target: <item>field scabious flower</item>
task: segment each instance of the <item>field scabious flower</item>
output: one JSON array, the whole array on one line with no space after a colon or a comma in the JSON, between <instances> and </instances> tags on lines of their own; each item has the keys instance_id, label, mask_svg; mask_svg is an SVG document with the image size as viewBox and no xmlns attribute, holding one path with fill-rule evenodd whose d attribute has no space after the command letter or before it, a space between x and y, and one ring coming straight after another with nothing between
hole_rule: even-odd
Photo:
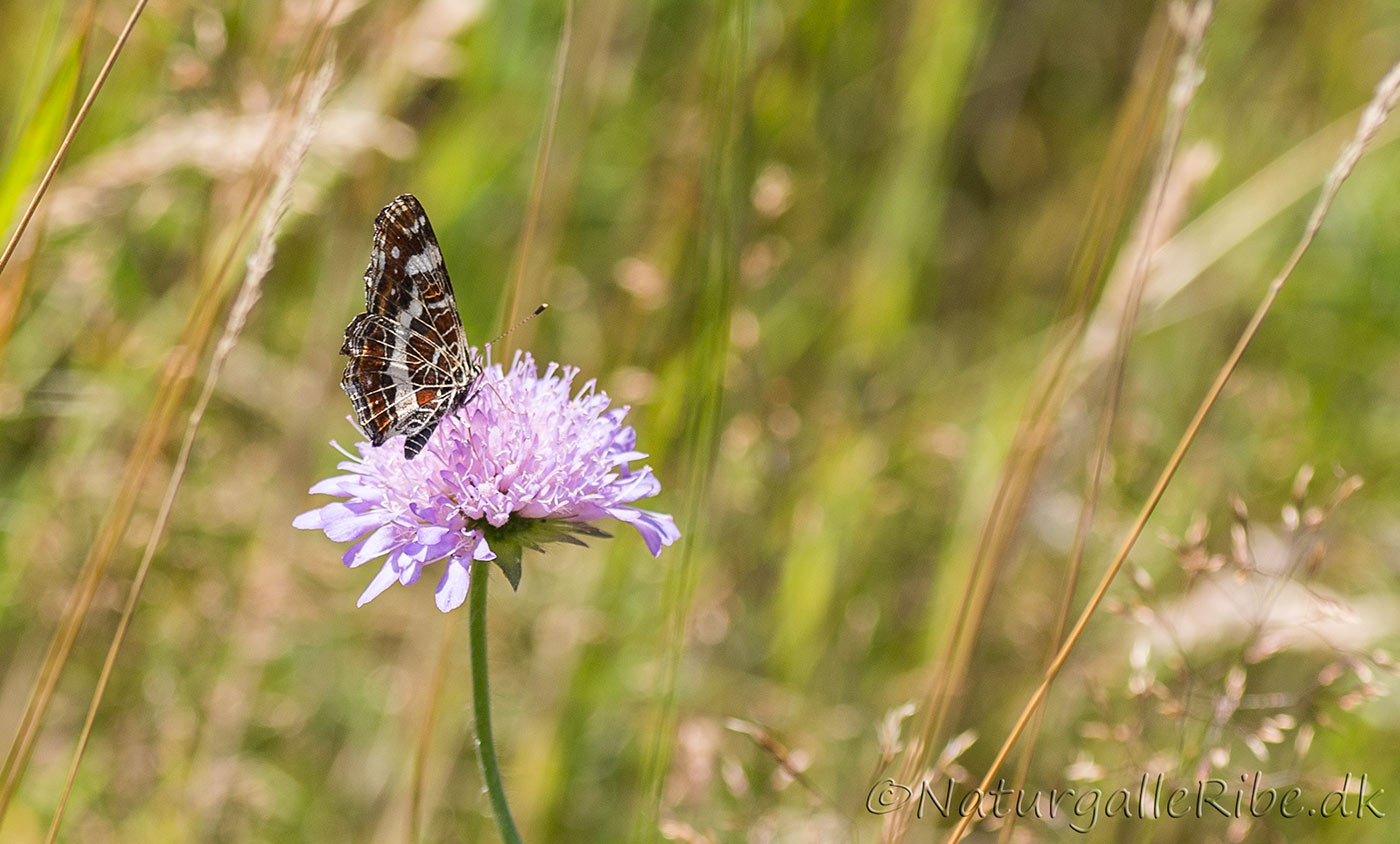
<instances>
[{"instance_id":1,"label":"field scabious flower","mask_svg":"<svg viewBox=\"0 0 1400 844\"><path fill-rule=\"evenodd\" d=\"M425 566L445 558L447 562L436 590L436 604L443 613L462 605L467 593L471 560L496 560L515 586L519 581L519 551L553 541L580 543L576 535L608 536L588 523L608 517L630 524L640 533L653 557L681 536L671 516L632 506L632 502L658 494L661 486L648 465L634 471L629 465L648 456L635 449L635 430L622 424L627 407L609 409L610 399L590 380L574 393L572 383L579 370L551 363L541 375L529 353L517 353L508 372L498 364L487 366L474 399L441 420L424 450L410 461L404 458L401 436L376 447L358 442L359 456L337 464L346 474L326 478L309 491L342 498L300 515L292 522L296 528L321 530L334 542L357 540L343 555L350 568L388 555L357 603L362 606L396 582L406 585L417 582Z\"/></svg>"}]
</instances>

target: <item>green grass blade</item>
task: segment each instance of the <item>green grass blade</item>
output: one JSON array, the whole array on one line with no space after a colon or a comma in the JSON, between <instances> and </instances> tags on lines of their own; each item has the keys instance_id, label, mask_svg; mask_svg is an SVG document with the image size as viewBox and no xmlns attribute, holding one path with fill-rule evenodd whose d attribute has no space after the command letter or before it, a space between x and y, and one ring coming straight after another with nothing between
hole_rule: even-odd
<instances>
[{"instance_id":1,"label":"green grass blade","mask_svg":"<svg viewBox=\"0 0 1400 844\"><path fill-rule=\"evenodd\" d=\"M6 221L6 233L10 230L24 191L35 179L59 142L78 92L87 33L83 32L73 41L37 101L30 117L19 127L13 153L0 176L0 211Z\"/></svg>"}]
</instances>

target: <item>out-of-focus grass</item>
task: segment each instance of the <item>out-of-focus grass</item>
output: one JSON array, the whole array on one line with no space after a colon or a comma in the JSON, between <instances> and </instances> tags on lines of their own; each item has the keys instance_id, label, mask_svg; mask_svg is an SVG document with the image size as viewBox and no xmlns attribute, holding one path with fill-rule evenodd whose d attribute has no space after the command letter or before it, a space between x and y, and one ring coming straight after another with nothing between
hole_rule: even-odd
<instances>
[{"instance_id":1,"label":"out-of-focus grass","mask_svg":"<svg viewBox=\"0 0 1400 844\"><path fill-rule=\"evenodd\" d=\"M497 736L514 805L527 841L617 841L633 832L752 841L873 839L879 824L864 811L884 712L923 694L955 571L965 566L1064 297L1074 247L1154 11L1131 4L637 4L579 3L552 159L521 302L555 305L515 341L539 356L578 365L630 411L664 486L657 508L696 517L685 542L653 562L633 535L528 559L522 591L491 596ZM80 841L401 840L413 754L443 625L423 584L353 608L365 574L338 566L339 548L289 526L338 457L325 441L353 439L335 350L359 302L372 215L397 192L414 191L433 215L471 338L495 334L521 226L563 13L559 4L342 3L329 30L318 4L152 5L116 67L0 291L20 291L0 374L0 732L7 740L171 350L264 174L258 148L314 39L331 38L340 69L260 305L220 382L68 808L65 836ZM1165 615L1211 611L1181 574L1180 554L1149 538L1207 515L1206 547L1229 547L1232 492L1267 526L1302 463L1364 476L1367 485L1325 521L1329 553L1310 585L1355 606L1365 651L1394 643L1400 396L1399 158L1385 145L1363 161L1132 555L1160 593L1145 599L1124 582L1114 596ZM1153 273L1181 288L1168 300L1147 293L1086 566L1096 575L1303 220L1296 184L1318 183L1335 146L1320 153L1315 171L1269 169L1334 121L1345 126L1392 61L1400 17L1387 3L1222 5L1206 38L1204 78L1185 131L1219 162L1184 200L1184 227ZM1101 399L1101 361L1087 358L1064 405L989 603L947 730L982 736L958 761L976 774L1039 677ZM1054 692L1031 768L1031 786L1065 787L1070 766L1088 754L1114 783L1209 733L1209 697L1178 714L1129 694L1131 642L1149 634L1129 618L1102 615ZM1384 699L1343 710L1312 684L1332 652L1316 643L1249 673L1250 692L1314 701L1312 749L1254 759L1242 732L1224 731L1235 769L1283 771L1313 789L1352 770L1391 790L1400 782L1395 708ZM77 5L0 7L1 112L3 211L22 204L56 131L37 103L69 102ZM34 841L47 825L118 609L162 492L163 463L143 490L63 679L0 840ZM426 772L424 840L491 840L470 738L464 639L450 662ZM1174 663L1158 645L1147 667L1165 687L1217 688L1234 639L1202 614L1193 650ZM775 756L724 723L732 716L770 730L824 796L788 782ZM1226 840L1226 823L1116 827L1127 839ZM1245 840L1332 841L1336 821L1274 821ZM127 9L98 5L88 53L104 52ZM1386 822L1349 820L1351 840L1389 841ZM1062 840L1065 827L1027 821L1029 840ZM1132 740L1102 741L1099 724L1141 730ZM1247 205L1230 192L1259 174Z\"/></svg>"}]
</instances>

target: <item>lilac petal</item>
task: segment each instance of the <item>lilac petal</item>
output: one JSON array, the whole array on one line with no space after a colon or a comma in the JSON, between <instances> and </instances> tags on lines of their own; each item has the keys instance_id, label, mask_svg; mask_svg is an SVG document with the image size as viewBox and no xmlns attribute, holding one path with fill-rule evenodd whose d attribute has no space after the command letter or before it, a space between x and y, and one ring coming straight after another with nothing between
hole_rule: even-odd
<instances>
[{"instance_id":1,"label":"lilac petal","mask_svg":"<svg viewBox=\"0 0 1400 844\"><path fill-rule=\"evenodd\" d=\"M547 518L556 513L547 503L536 500L532 500L521 507L515 513L525 518Z\"/></svg>"},{"instance_id":2,"label":"lilac petal","mask_svg":"<svg viewBox=\"0 0 1400 844\"><path fill-rule=\"evenodd\" d=\"M333 502L324 506L320 511L321 528L330 539L338 542L352 540L387 521L386 514L352 499L351 503L341 502Z\"/></svg>"},{"instance_id":3,"label":"lilac petal","mask_svg":"<svg viewBox=\"0 0 1400 844\"><path fill-rule=\"evenodd\" d=\"M366 497L366 493L373 493L372 487L366 485L362 476L353 474L349 475L334 476L323 480L312 486L309 490L309 494L321 494L342 497Z\"/></svg>"},{"instance_id":4,"label":"lilac petal","mask_svg":"<svg viewBox=\"0 0 1400 844\"><path fill-rule=\"evenodd\" d=\"M417 529L416 538L416 543L426 546L431 546L436 545L443 541L452 532L449 527L434 525L421 526Z\"/></svg>"},{"instance_id":5,"label":"lilac petal","mask_svg":"<svg viewBox=\"0 0 1400 844\"><path fill-rule=\"evenodd\" d=\"M312 510L301 513L294 518L292 524L294 528L306 530L318 530L323 528L323 513L324 507L319 507Z\"/></svg>"},{"instance_id":6,"label":"lilac petal","mask_svg":"<svg viewBox=\"0 0 1400 844\"><path fill-rule=\"evenodd\" d=\"M353 562L358 556L360 551L369 540L370 536L351 545L342 556L342 563L348 567L355 567L358 563Z\"/></svg>"},{"instance_id":7,"label":"lilac petal","mask_svg":"<svg viewBox=\"0 0 1400 844\"><path fill-rule=\"evenodd\" d=\"M469 570L467 565L460 557L452 557L448 561L444 574L437 587L435 594L435 601L440 611L446 613L460 606L465 600L469 585Z\"/></svg>"},{"instance_id":8,"label":"lilac petal","mask_svg":"<svg viewBox=\"0 0 1400 844\"><path fill-rule=\"evenodd\" d=\"M578 502L557 515L577 521L590 521L613 516L613 509L635 509L633 508L605 508L593 502Z\"/></svg>"},{"instance_id":9,"label":"lilac petal","mask_svg":"<svg viewBox=\"0 0 1400 844\"><path fill-rule=\"evenodd\" d=\"M411 542L405 545L398 554L398 560L395 567L400 571L399 580L404 585L410 585L418 580L425 565L447 555L444 553L434 554L434 548Z\"/></svg>"},{"instance_id":10,"label":"lilac petal","mask_svg":"<svg viewBox=\"0 0 1400 844\"><path fill-rule=\"evenodd\" d=\"M658 557L663 546L669 546L679 539L680 535L672 517L668 515L631 507L618 507L609 509L609 514L615 518L633 525L641 535L653 557Z\"/></svg>"},{"instance_id":11,"label":"lilac petal","mask_svg":"<svg viewBox=\"0 0 1400 844\"><path fill-rule=\"evenodd\" d=\"M381 513L369 513L345 518L332 523L327 523L323 529L327 537L333 541L339 542L350 541L383 524L385 515Z\"/></svg>"},{"instance_id":12,"label":"lilac petal","mask_svg":"<svg viewBox=\"0 0 1400 844\"><path fill-rule=\"evenodd\" d=\"M485 538L477 534L479 540L474 549L472 555L473 559L487 561L495 559L497 555L490 547Z\"/></svg>"},{"instance_id":13,"label":"lilac petal","mask_svg":"<svg viewBox=\"0 0 1400 844\"><path fill-rule=\"evenodd\" d=\"M361 595L357 601L357 607L361 607L383 592L397 580L398 573L395 571L392 560L386 562Z\"/></svg>"},{"instance_id":14,"label":"lilac petal","mask_svg":"<svg viewBox=\"0 0 1400 844\"><path fill-rule=\"evenodd\" d=\"M611 486L616 502L630 502L655 495L660 492L660 483L651 472L650 467L644 467L638 471L620 478Z\"/></svg>"},{"instance_id":15,"label":"lilac petal","mask_svg":"<svg viewBox=\"0 0 1400 844\"><path fill-rule=\"evenodd\" d=\"M609 455L610 465L615 466L625 464L633 461L645 459L650 456L648 453L632 450Z\"/></svg>"},{"instance_id":16,"label":"lilac petal","mask_svg":"<svg viewBox=\"0 0 1400 844\"><path fill-rule=\"evenodd\" d=\"M460 553L463 543L460 538L454 535L449 535L440 542L432 545L424 546L422 559L425 564L433 562L455 553Z\"/></svg>"},{"instance_id":17,"label":"lilac petal","mask_svg":"<svg viewBox=\"0 0 1400 844\"><path fill-rule=\"evenodd\" d=\"M391 523L380 527L363 540L350 548L343 557L344 564L349 567L357 567L368 561L380 556L391 550L397 542L397 533L396 526Z\"/></svg>"},{"instance_id":18,"label":"lilac petal","mask_svg":"<svg viewBox=\"0 0 1400 844\"><path fill-rule=\"evenodd\" d=\"M635 430L630 426L622 426L621 423L629 408L625 406L608 411L603 416L606 420L615 425L619 426L612 440L613 447L621 451L630 451L635 447L636 439Z\"/></svg>"}]
</instances>

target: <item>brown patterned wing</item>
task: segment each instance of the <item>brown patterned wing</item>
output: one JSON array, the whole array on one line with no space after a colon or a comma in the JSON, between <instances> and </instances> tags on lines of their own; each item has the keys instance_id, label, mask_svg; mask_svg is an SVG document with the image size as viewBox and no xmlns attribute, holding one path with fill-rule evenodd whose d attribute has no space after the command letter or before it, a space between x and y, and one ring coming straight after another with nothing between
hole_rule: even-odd
<instances>
[{"instance_id":1,"label":"brown patterned wing","mask_svg":"<svg viewBox=\"0 0 1400 844\"><path fill-rule=\"evenodd\" d=\"M386 206L375 219L372 254L365 275L366 310L348 325L341 353L350 356L341 383L352 403L358 421L376 447L395 434L406 433L405 455L411 459L423 448L440 418L465 400L479 371L468 352L449 277L435 235L422 206L414 196L405 193Z\"/></svg>"}]
</instances>

